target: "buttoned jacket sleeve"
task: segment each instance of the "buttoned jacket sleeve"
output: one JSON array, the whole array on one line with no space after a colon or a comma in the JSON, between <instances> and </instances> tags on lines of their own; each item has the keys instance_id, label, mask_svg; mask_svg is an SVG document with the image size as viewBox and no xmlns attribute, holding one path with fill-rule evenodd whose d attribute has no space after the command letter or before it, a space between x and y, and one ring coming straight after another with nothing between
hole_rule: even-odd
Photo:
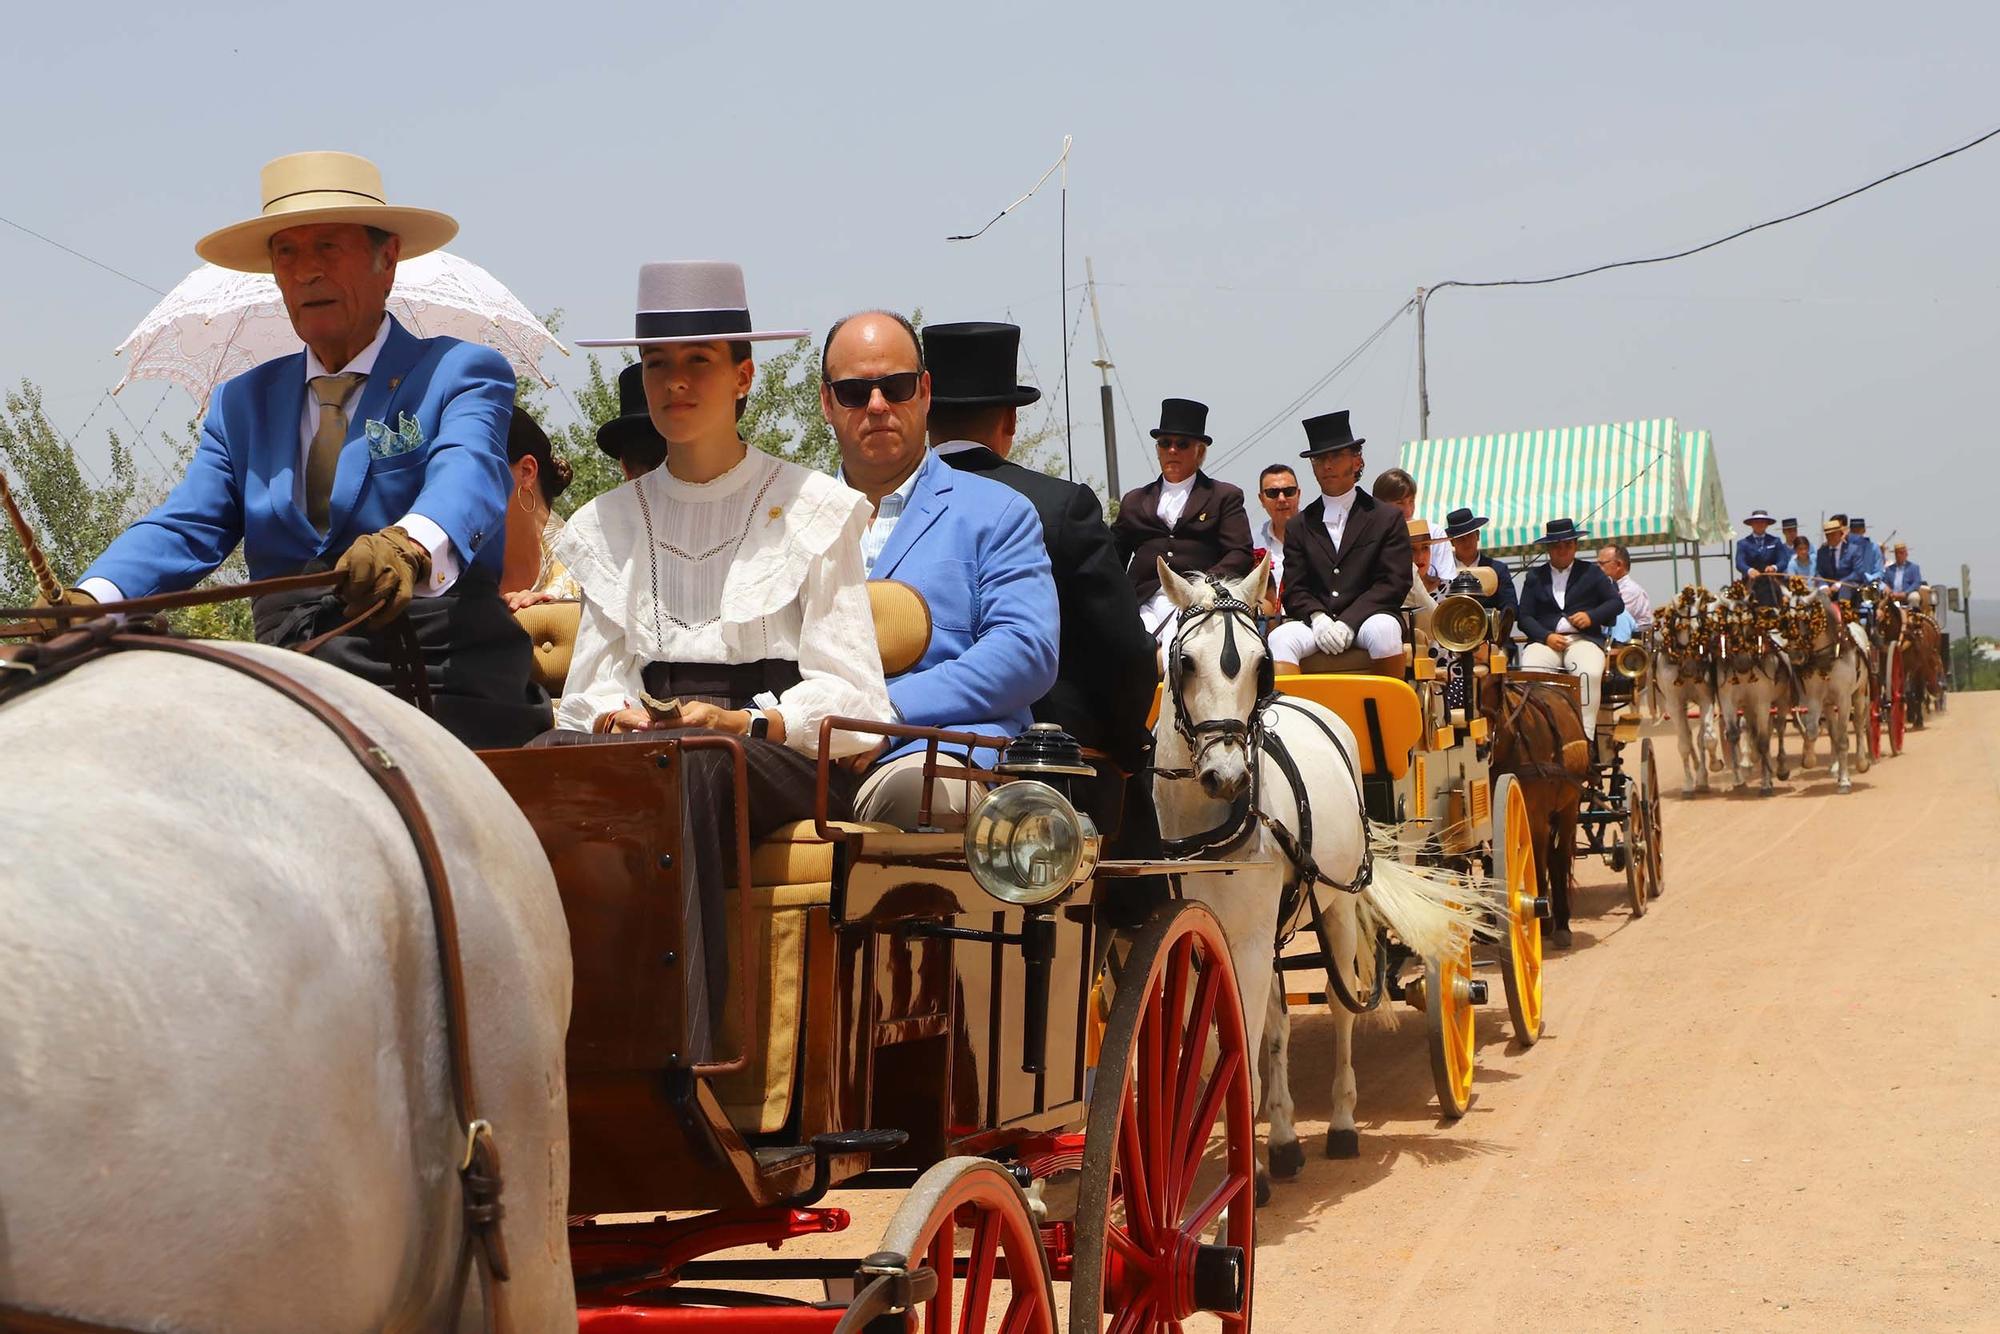
<instances>
[{"instance_id":1,"label":"buttoned jacket sleeve","mask_svg":"<svg viewBox=\"0 0 2000 1334\"><path fill-rule=\"evenodd\" d=\"M438 427L425 466L423 486L409 509L433 522L449 537L463 565L470 566L486 543L503 540L506 508L513 489L506 444L516 387L515 374L500 353L481 345L462 343L448 350L437 379L456 386L440 410Z\"/></svg>"}]
</instances>

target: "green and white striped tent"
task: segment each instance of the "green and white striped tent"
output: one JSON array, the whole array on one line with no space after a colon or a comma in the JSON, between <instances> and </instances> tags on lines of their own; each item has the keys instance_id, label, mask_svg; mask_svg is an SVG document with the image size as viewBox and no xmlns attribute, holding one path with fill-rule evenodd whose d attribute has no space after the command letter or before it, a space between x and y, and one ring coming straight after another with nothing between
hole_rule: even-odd
<instances>
[{"instance_id":1,"label":"green and white striped tent","mask_svg":"<svg viewBox=\"0 0 2000 1334\"><path fill-rule=\"evenodd\" d=\"M1571 517L1595 539L1691 554L1701 546L1729 542L1733 532L1708 431L1683 431L1672 417L1644 421L1404 442L1399 463L1417 479L1423 512L1435 521L1448 510L1466 505L1492 520L1482 534L1482 549L1498 554L1532 547L1550 518Z\"/></svg>"}]
</instances>

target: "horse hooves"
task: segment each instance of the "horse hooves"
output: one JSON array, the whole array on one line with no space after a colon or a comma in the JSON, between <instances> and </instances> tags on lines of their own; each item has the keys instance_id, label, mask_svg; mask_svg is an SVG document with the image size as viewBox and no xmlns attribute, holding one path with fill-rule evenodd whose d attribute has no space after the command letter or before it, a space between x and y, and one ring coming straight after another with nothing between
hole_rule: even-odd
<instances>
[{"instance_id":1,"label":"horse hooves","mask_svg":"<svg viewBox=\"0 0 2000 1334\"><path fill-rule=\"evenodd\" d=\"M1254 1200L1256 1207L1261 1208L1268 1205L1272 1194L1271 1177L1260 1167L1255 1173L1254 1188Z\"/></svg>"},{"instance_id":2,"label":"horse hooves","mask_svg":"<svg viewBox=\"0 0 2000 1334\"><path fill-rule=\"evenodd\" d=\"M1569 949L1573 943L1572 933L1568 927L1559 927L1551 930L1548 941L1555 947L1561 949Z\"/></svg>"},{"instance_id":3,"label":"horse hooves","mask_svg":"<svg viewBox=\"0 0 2000 1334\"><path fill-rule=\"evenodd\" d=\"M1298 1176L1305 1165L1305 1154L1301 1143L1296 1140L1285 1144L1274 1143L1270 1147L1270 1177L1279 1180L1289 1180Z\"/></svg>"},{"instance_id":4,"label":"horse hooves","mask_svg":"<svg viewBox=\"0 0 2000 1334\"><path fill-rule=\"evenodd\" d=\"M1684 786L1681 790L1681 797L1684 799L1692 799L1695 795L1698 789L1690 786Z\"/></svg>"},{"instance_id":5,"label":"horse hooves","mask_svg":"<svg viewBox=\"0 0 2000 1334\"><path fill-rule=\"evenodd\" d=\"M1852 792L1852 786L1851 781L1843 779L1836 783L1836 789L1837 793L1845 794Z\"/></svg>"},{"instance_id":6,"label":"horse hooves","mask_svg":"<svg viewBox=\"0 0 2000 1334\"><path fill-rule=\"evenodd\" d=\"M1329 1129L1327 1136L1325 1150L1326 1157L1334 1159L1347 1159L1358 1158L1360 1154L1358 1129Z\"/></svg>"}]
</instances>

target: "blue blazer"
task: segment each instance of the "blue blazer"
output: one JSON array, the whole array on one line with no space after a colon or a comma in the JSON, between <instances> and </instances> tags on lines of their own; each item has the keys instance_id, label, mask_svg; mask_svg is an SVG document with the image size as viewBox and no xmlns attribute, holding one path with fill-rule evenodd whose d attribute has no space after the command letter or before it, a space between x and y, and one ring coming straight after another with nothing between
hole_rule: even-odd
<instances>
[{"instance_id":1,"label":"blue blazer","mask_svg":"<svg viewBox=\"0 0 2000 1334\"><path fill-rule=\"evenodd\" d=\"M1897 564L1893 563L1884 568L1883 580L1893 591L1906 593L1921 587L1924 581L1920 565L1914 561Z\"/></svg>"},{"instance_id":2,"label":"blue blazer","mask_svg":"<svg viewBox=\"0 0 2000 1334\"><path fill-rule=\"evenodd\" d=\"M480 570L497 579L503 557L505 508L512 490L505 443L516 381L504 357L488 348L445 337L417 339L391 318L391 328L352 412L349 437L336 467L327 535L319 535L294 497L303 456L300 436L306 393L304 351L264 363L218 386L187 474L160 505L116 539L82 577L109 579L127 598L184 590L210 574L241 541L252 579L294 574L314 560L332 564L357 537L397 523L413 511L433 521L450 537L464 571ZM405 452L374 458L364 428L371 419L395 428L404 413L418 423L424 443Z\"/></svg>"},{"instance_id":3,"label":"blue blazer","mask_svg":"<svg viewBox=\"0 0 2000 1334\"><path fill-rule=\"evenodd\" d=\"M1572 563L1566 589L1567 608L1587 612L1593 624L1575 636L1603 645L1609 628L1626 608L1615 583L1595 563L1579 560ZM1530 568L1524 576L1519 597L1518 624L1530 642L1541 642L1558 630L1558 622L1568 614L1554 599L1551 567L1545 562Z\"/></svg>"},{"instance_id":4,"label":"blue blazer","mask_svg":"<svg viewBox=\"0 0 2000 1334\"><path fill-rule=\"evenodd\" d=\"M933 637L917 667L888 681L888 694L901 720L909 724L1001 736L1018 735L1033 722L1032 705L1049 691L1057 677L1060 611L1040 521L1031 502L1004 484L955 469L927 449L913 492L888 541L871 568L870 578L899 580L915 587L929 604ZM889 759L920 747L918 742L892 748Z\"/></svg>"}]
</instances>

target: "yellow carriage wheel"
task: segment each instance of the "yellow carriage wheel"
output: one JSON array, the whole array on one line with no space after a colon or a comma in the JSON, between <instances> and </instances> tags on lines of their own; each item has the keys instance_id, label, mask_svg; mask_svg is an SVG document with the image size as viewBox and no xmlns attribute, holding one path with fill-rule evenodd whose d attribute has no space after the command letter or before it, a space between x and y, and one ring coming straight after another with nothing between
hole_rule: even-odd
<instances>
[{"instance_id":1,"label":"yellow carriage wheel","mask_svg":"<svg viewBox=\"0 0 2000 1334\"><path fill-rule=\"evenodd\" d=\"M1460 954L1427 959L1423 993L1434 1082L1443 1115L1450 1120L1462 1116L1470 1104L1475 1060L1472 960L1469 943Z\"/></svg>"},{"instance_id":2,"label":"yellow carriage wheel","mask_svg":"<svg viewBox=\"0 0 2000 1334\"><path fill-rule=\"evenodd\" d=\"M1493 806L1497 821L1493 841L1493 880L1504 896L1506 920L1500 943L1505 991L1514 1034L1523 1047L1533 1045L1541 1035L1543 1020L1543 959L1534 840L1525 799L1514 775L1501 775L1495 787Z\"/></svg>"}]
</instances>

